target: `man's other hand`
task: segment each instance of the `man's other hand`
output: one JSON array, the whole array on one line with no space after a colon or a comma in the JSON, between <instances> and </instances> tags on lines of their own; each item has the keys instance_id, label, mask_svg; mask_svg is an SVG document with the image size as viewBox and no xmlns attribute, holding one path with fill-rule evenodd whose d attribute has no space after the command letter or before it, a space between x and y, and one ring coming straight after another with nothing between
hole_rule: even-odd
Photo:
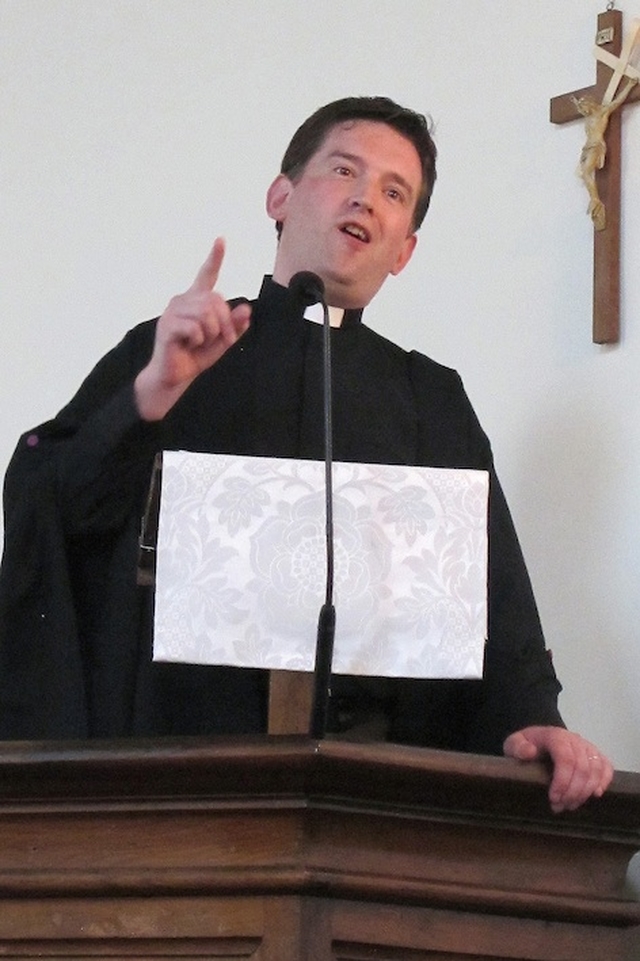
<instances>
[{"instance_id":1,"label":"man's other hand","mask_svg":"<svg viewBox=\"0 0 640 961\"><path fill-rule=\"evenodd\" d=\"M503 747L504 755L524 761L551 759L553 770L549 791L549 799L552 810L556 813L577 808L592 796L601 797L609 785L613 775L613 768L609 760L592 744L577 734L557 726L531 726L511 734L505 741Z\"/></svg>"}]
</instances>

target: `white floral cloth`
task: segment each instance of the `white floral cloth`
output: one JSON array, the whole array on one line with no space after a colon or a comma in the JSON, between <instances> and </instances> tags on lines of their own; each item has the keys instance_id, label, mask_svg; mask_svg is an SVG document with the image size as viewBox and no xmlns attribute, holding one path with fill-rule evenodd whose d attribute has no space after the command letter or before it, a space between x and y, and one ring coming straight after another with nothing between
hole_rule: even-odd
<instances>
[{"instance_id":1,"label":"white floral cloth","mask_svg":"<svg viewBox=\"0 0 640 961\"><path fill-rule=\"evenodd\" d=\"M295 670L313 670L318 614L325 597L326 557L323 462L182 452L163 453L156 579L154 660ZM336 630L333 669L337 673L385 676L480 678L487 627L487 528L488 474L484 471L338 463L333 465Z\"/></svg>"}]
</instances>

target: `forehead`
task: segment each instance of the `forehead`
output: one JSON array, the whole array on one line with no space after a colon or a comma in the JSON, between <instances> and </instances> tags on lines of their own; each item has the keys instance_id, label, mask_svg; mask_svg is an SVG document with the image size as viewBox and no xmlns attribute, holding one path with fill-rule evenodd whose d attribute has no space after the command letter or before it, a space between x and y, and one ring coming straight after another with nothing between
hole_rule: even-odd
<instances>
[{"instance_id":1,"label":"forehead","mask_svg":"<svg viewBox=\"0 0 640 961\"><path fill-rule=\"evenodd\" d=\"M362 159L383 169L393 170L420 183L422 178L422 167L418 152L411 140L395 129L384 122L357 119L339 122L330 128L311 159L326 157L336 154L346 153Z\"/></svg>"}]
</instances>

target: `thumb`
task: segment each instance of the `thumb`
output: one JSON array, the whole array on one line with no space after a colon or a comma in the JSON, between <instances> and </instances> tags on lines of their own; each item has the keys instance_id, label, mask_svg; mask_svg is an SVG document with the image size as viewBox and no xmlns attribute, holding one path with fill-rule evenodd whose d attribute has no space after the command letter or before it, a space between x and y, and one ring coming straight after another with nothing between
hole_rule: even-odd
<instances>
[{"instance_id":1,"label":"thumb","mask_svg":"<svg viewBox=\"0 0 640 961\"><path fill-rule=\"evenodd\" d=\"M523 731L517 731L506 738L503 745L503 752L505 756L512 757L519 760L530 760L534 759L539 755L538 746L531 740L526 735Z\"/></svg>"}]
</instances>

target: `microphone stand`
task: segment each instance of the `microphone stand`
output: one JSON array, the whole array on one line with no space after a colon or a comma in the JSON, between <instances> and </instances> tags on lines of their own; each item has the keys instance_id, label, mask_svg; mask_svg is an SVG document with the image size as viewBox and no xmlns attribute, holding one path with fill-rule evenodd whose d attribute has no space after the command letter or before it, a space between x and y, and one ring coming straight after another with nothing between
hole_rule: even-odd
<instances>
[{"instance_id":1,"label":"microphone stand","mask_svg":"<svg viewBox=\"0 0 640 961\"><path fill-rule=\"evenodd\" d=\"M327 304L322 296L323 318L323 378L324 400L325 476L325 530L326 552L326 584L325 601L319 613L314 674L314 688L310 727L310 737L322 739L326 732L331 681L331 675L336 619L336 614L333 602L334 567L333 500L332 483L332 465L333 461L330 324Z\"/></svg>"},{"instance_id":2,"label":"microphone stand","mask_svg":"<svg viewBox=\"0 0 640 961\"><path fill-rule=\"evenodd\" d=\"M326 584L325 601L321 608L318 620L313 697L309 731L311 737L321 739L326 734L336 618L333 602L334 556L332 473L333 454L332 433L331 354L329 310L324 297L324 283L318 275L308 271L302 271L295 274L289 282L289 290L306 306L321 302L323 310L323 371L325 466L325 530L326 552Z\"/></svg>"}]
</instances>

